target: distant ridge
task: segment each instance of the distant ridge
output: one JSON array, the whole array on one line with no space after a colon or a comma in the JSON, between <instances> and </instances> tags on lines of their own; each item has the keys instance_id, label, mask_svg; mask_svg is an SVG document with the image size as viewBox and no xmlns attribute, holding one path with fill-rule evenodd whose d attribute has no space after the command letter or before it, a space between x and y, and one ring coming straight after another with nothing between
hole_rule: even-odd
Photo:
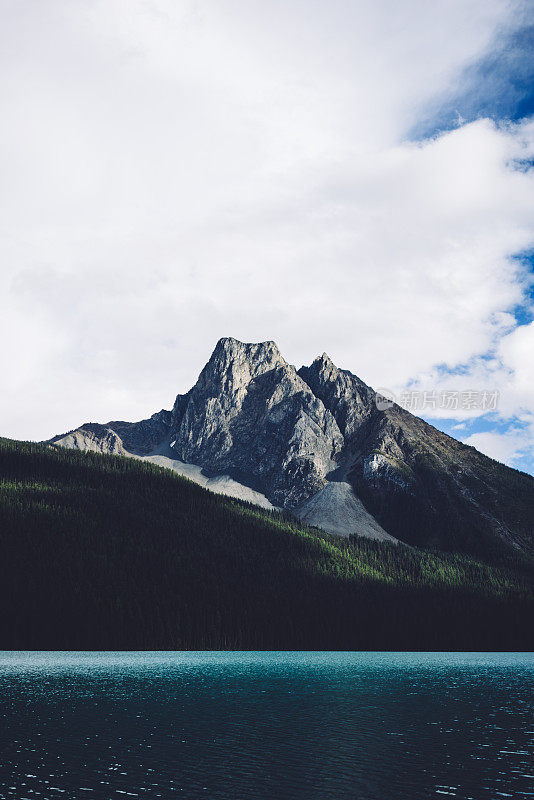
<instances>
[{"instance_id":1,"label":"distant ridge","mask_svg":"<svg viewBox=\"0 0 534 800\"><path fill-rule=\"evenodd\" d=\"M217 491L246 499L268 508L283 508L328 532L392 540L478 555L518 550L528 554L534 552L534 478L507 467L448 436L395 404L385 409L377 407L375 391L350 372L338 368L325 353L298 371L283 358L275 342L244 343L229 337L220 340L191 390L177 397L171 411L163 410L140 422L87 423L50 441L62 447L150 459Z\"/></svg>"}]
</instances>

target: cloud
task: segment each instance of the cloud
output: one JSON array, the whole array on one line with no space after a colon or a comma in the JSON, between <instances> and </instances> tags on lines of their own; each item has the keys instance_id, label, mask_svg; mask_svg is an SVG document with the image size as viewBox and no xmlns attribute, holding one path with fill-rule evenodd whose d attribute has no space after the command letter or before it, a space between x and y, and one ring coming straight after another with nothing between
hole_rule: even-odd
<instances>
[{"instance_id":1,"label":"cloud","mask_svg":"<svg viewBox=\"0 0 534 800\"><path fill-rule=\"evenodd\" d=\"M503 462L521 469L523 465L523 458L530 453L534 444L534 428L524 429L511 428L510 430L502 433L491 431L475 433L464 439L465 443L474 447L483 453L498 461Z\"/></svg>"},{"instance_id":2,"label":"cloud","mask_svg":"<svg viewBox=\"0 0 534 800\"><path fill-rule=\"evenodd\" d=\"M412 134L418 136L427 136L439 130L445 130L478 118L487 117L497 120L507 119L516 121L534 112L534 60L531 56L534 42L534 7L530 4L519 4L514 10L513 23L500 30L492 45L482 57L467 65L455 87L435 96L429 104L426 115L419 119Z\"/></svg>"},{"instance_id":3,"label":"cloud","mask_svg":"<svg viewBox=\"0 0 534 800\"><path fill-rule=\"evenodd\" d=\"M509 369L507 388L509 396L508 404L508 410L526 413L534 413L534 322L516 328L503 338L499 344L499 354L503 364Z\"/></svg>"},{"instance_id":4,"label":"cloud","mask_svg":"<svg viewBox=\"0 0 534 800\"><path fill-rule=\"evenodd\" d=\"M15 343L1 355L5 385L0 401L3 434L42 439L88 419L139 418L172 403L175 393L189 389L219 336L233 335L246 340L276 339L288 359L300 365L326 349L335 361L375 385L391 387L453 381L459 364L478 385L498 384L510 415L532 406L528 335L515 325L515 310L526 302L529 274L514 255L533 247L533 173L516 167L534 154L534 128L528 120L513 125L480 118L425 141L411 142L406 136L437 98L454 92L468 65L484 58L496 36L515 29L517 4L486 2L389 3L315 2L92 2L73 4L57 1L41 5L23 1L5 8L0 64L6 77L0 95L4 124L0 133L1 207L0 327L3 340Z\"/></svg>"}]
</instances>

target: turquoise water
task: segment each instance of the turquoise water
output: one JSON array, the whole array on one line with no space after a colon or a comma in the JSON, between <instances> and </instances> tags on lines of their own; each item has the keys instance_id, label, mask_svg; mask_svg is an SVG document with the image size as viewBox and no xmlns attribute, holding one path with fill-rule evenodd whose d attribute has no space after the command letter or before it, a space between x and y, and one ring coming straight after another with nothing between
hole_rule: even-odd
<instances>
[{"instance_id":1,"label":"turquoise water","mask_svg":"<svg viewBox=\"0 0 534 800\"><path fill-rule=\"evenodd\" d=\"M41 798L145 798L305 800L415 800L433 798L534 798L533 743L534 656L530 654L272 653L214 653L0 653L0 797L21 800Z\"/></svg>"}]
</instances>

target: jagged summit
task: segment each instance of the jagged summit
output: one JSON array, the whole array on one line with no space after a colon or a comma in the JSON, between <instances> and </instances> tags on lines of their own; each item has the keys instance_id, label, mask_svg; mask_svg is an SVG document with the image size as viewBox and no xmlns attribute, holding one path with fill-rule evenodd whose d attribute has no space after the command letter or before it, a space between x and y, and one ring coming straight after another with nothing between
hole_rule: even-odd
<instances>
[{"instance_id":1,"label":"jagged summit","mask_svg":"<svg viewBox=\"0 0 534 800\"><path fill-rule=\"evenodd\" d=\"M266 494L275 505L293 507L323 487L327 475L335 466L334 455L342 445L342 437L332 415L314 395L292 365L286 362L274 342L243 343L233 339L222 339L218 343L195 385L183 401L183 414L172 434L174 451L181 460L199 465L211 472L229 475Z\"/></svg>"},{"instance_id":2,"label":"jagged summit","mask_svg":"<svg viewBox=\"0 0 534 800\"><path fill-rule=\"evenodd\" d=\"M275 341L267 341L256 343L246 343L232 337L222 337L217 343L210 359L221 357L263 361L271 359L277 361L285 362Z\"/></svg>"},{"instance_id":3,"label":"jagged summit","mask_svg":"<svg viewBox=\"0 0 534 800\"><path fill-rule=\"evenodd\" d=\"M162 411L139 423L115 422L86 425L52 440L58 445L156 460L217 491L262 503L266 508L283 507L331 532L399 539L408 543L476 553L490 547L533 549L534 529L534 479L503 466L442 433L398 406L377 408L375 391L352 373L338 368L325 352L299 371L284 359L274 341L247 344L231 337L220 338L194 386L185 394L178 395L171 411Z\"/></svg>"},{"instance_id":4,"label":"jagged summit","mask_svg":"<svg viewBox=\"0 0 534 800\"><path fill-rule=\"evenodd\" d=\"M321 379L336 380L340 375L342 371L337 367L325 351L322 355L316 357L309 367L303 366L299 371L299 373L303 378L306 374L308 377L315 376L321 376Z\"/></svg>"},{"instance_id":5,"label":"jagged summit","mask_svg":"<svg viewBox=\"0 0 534 800\"><path fill-rule=\"evenodd\" d=\"M250 380L279 367L288 367L275 342L271 341L256 343L244 343L229 336L218 341L207 363L201 373L196 386L208 388L213 383L212 389L235 392L247 385Z\"/></svg>"},{"instance_id":6,"label":"jagged summit","mask_svg":"<svg viewBox=\"0 0 534 800\"><path fill-rule=\"evenodd\" d=\"M314 359L313 363L321 367L335 367L335 365L331 359L326 352L323 352L322 355L318 356Z\"/></svg>"}]
</instances>

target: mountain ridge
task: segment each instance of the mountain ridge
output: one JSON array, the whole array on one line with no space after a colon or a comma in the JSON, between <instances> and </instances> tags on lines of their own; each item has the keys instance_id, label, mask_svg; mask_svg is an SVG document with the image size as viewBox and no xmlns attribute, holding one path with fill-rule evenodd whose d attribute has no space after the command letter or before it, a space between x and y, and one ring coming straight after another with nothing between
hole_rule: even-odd
<instances>
[{"instance_id":1,"label":"mountain ridge","mask_svg":"<svg viewBox=\"0 0 534 800\"><path fill-rule=\"evenodd\" d=\"M388 408L377 407L376 392L350 371L339 369L325 352L309 365L298 370L284 359L275 342L247 343L228 337L220 339L192 389L177 396L171 411L161 411L137 423L116 421L105 424L89 423L50 440L60 446L144 458L168 458L172 469L199 468L201 480L221 478L227 489L232 482L265 499L267 506L283 508L332 533L354 534L477 554L504 548L532 552L534 545L534 478L506 467L443 433L395 404Z\"/></svg>"}]
</instances>

